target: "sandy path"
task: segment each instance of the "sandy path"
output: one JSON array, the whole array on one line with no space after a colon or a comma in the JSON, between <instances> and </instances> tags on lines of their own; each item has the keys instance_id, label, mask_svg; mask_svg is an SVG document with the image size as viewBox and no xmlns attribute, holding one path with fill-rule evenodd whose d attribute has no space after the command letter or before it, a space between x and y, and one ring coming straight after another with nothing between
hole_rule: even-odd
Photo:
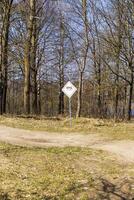
<instances>
[{"instance_id":1,"label":"sandy path","mask_svg":"<svg viewBox=\"0 0 134 200\"><path fill-rule=\"evenodd\" d=\"M113 153L119 156L117 157L120 159L122 159L129 162L130 160L130 162L134 162L134 141L126 140L121 140L123 141L118 141L108 142L104 144L94 145L93 148L100 149Z\"/></svg>"},{"instance_id":2,"label":"sandy path","mask_svg":"<svg viewBox=\"0 0 134 200\"><path fill-rule=\"evenodd\" d=\"M107 140L104 138L100 138L98 135L94 134L87 135L68 133L70 134L64 134L41 132L25 130L3 126L0 126L0 141L7 142L11 144L14 144L23 146L27 146L48 147L59 147L72 146L87 147L104 150L112 153L116 154L119 159L123 159L124 161L133 162L134 162L134 141L115 141L111 142Z\"/></svg>"},{"instance_id":3,"label":"sandy path","mask_svg":"<svg viewBox=\"0 0 134 200\"><path fill-rule=\"evenodd\" d=\"M4 126L0 126L0 140L6 142L23 146L34 146L45 147L54 146L61 147L70 146L74 146L87 147L95 144L100 142L104 140L100 139L97 135L93 134L88 135L76 134L78 133L70 134L54 133L42 132L25 130L14 128L12 128Z\"/></svg>"}]
</instances>

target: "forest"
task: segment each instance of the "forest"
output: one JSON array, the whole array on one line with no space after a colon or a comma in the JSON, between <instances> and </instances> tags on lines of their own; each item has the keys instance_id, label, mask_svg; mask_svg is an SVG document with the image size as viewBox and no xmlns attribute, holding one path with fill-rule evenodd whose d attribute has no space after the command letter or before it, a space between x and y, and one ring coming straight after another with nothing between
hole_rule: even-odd
<instances>
[{"instance_id":1,"label":"forest","mask_svg":"<svg viewBox=\"0 0 134 200\"><path fill-rule=\"evenodd\" d=\"M0 3L0 114L27 115L43 115L48 117L61 116L68 116L68 98L63 94L62 89L67 81L71 81L77 88L77 92L72 98L72 102L73 116L80 117L111 118L118 120L126 119L131 120L134 108L134 47L134 0L1 0Z\"/></svg>"}]
</instances>

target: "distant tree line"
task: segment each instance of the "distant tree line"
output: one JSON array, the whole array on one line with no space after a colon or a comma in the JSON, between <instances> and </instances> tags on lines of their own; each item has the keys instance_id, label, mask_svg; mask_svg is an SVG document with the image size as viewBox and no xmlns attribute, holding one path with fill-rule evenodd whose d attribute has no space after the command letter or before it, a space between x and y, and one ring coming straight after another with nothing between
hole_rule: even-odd
<instances>
[{"instance_id":1,"label":"distant tree line","mask_svg":"<svg viewBox=\"0 0 134 200\"><path fill-rule=\"evenodd\" d=\"M134 106L134 34L134 0L1 0L0 3L0 113L33 115L57 116L59 115L64 116L68 115L68 100L63 93L62 89L65 83L69 80L78 88L77 92L72 99L73 115L77 117L83 116L88 117L110 118L119 119L131 119Z\"/></svg>"}]
</instances>

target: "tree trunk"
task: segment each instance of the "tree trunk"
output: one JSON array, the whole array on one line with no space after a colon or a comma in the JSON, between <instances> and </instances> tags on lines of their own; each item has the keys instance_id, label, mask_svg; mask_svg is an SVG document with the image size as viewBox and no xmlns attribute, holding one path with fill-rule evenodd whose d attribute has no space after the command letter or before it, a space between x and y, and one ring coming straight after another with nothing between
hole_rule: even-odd
<instances>
[{"instance_id":1,"label":"tree trunk","mask_svg":"<svg viewBox=\"0 0 134 200\"><path fill-rule=\"evenodd\" d=\"M34 114L38 114L38 102L37 98L38 94L37 87L37 74L38 73L34 72L34 87L33 85L34 89L33 102L33 108Z\"/></svg>"},{"instance_id":2,"label":"tree trunk","mask_svg":"<svg viewBox=\"0 0 134 200\"><path fill-rule=\"evenodd\" d=\"M25 64L24 68L25 70L24 85L24 110L25 114L30 114L30 54L29 56L30 52L30 46L27 42L25 51L25 55L24 66Z\"/></svg>"},{"instance_id":3,"label":"tree trunk","mask_svg":"<svg viewBox=\"0 0 134 200\"><path fill-rule=\"evenodd\" d=\"M2 102L2 113L6 113L6 109L7 97L7 69L5 74L3 87Z\"/></svg>"},{"instance_id":4,"label":"tree trunk","mask_svg":"<svg viewBox=\"0 0 134 200\"><path fill-rule=\"evenodd\" d=\"M79 80L78 93L78 97L77 110L76 116L77 118L81 116L81 112L82 102L82 92L83 78L83 72L81 71L79 71Z\"/></svg>"},{"instance_id":5,"label":"tree trunk","mask_svg":"<svg viewBox=\"0 0 134 200\"><path fill-rule=\"evenodd\" d=\"M30 0L30 14L28 22L28 26L27 39L25 46L25 50L24 65L25 74L24 81L24 110L25 114L30 114L30 70L31 64L30 60L31 56L30 58L31 48L31 43L33 31L33 27L34 15L35 13L34 12L35 0Z\"/></svg>"},{"instance_id":6,"label":"tree trunk","mask_svg":"<svg viewBox=\"0 0 134 200\"><path fill-rule=\"evenodd\" d=\"M101 116L102 114L102 110L101 105L102 107L101 96L101 62L99 57L98 59L98 65L97 69L98 67L97 72L97 78L98 90L97 97L98 111L97 115L98 113L98 117L103 117ZM97 64L97 63L95 60L96 64Z\"/></svg>"},{"instance_id":7,"label":"tree trunk","mask_svg":"<svg viewBox=\"0 0 134 200\"><path fill-rule=\"evenodd\" d=\"M116 88L115 101L115 119L117 120L119 116L118 115L118 108L119 96L119 92L117 86Z\"/></svg>"},{"instance_id":8,"label":"tree trunk","mask_svg":"<svg viewBox=\"0 0 134 200\"><path fill-rule=\"evenodd\" d=\"M99 72L98 77L99 75L98 84L98 93L97 97L98 111L98 117L101 117L101 104L102 106L101 99L101 72L99 69Z\"/></svg>"},{"instance_id":9,"label":"tree trunk","mask_svg":"<svg viewBox=\"0 0 134 200\"><path fill-rule=\"evenodd\" d=\"M123 109L123 119L127 118L126 117L126 113L127 101L127 85L125 83L124 90L124 96Z\"/></svg>"},{"instance_id":10,"label":"tree trunk","mask_svg":"<svg viewBox=\"0 0 134 200\"><path fill-rule=\"evenodd\" d=\"M41 88L40 83L40 79L39 82L37 85L37 97L38 95L37 102L37 110L38 114L41 114L42 113L41 100L41 90L40 86Z\"/></svg>"},{"instance_id":11,"label":"tree trunk","mask_svg":"<svg viewBox=\"0 0 134 200\"><path fill-rule=\"evenodd\" d=\"M117 120L119 116L118 115L118 111L119 97L119 75L118 77L119 71L119 61L117 64L117 72L115 84L115 115L114 116L115 120Z\"/></svg>"},{"instance_id":12,"label":"tree trunk","mask_svg":"<svg viewBox=\"0 0 134 200\"><path fill-rule=\"evenodd\" d=\"M132 83L131 81L129 92L129 96L128 109L128 119L130 122L131 118L131 112L132 108L131 110L132 103L133 91L133 77L132 79Z\"/></svg>"},{"instance_id":13,"label":"tree trunk","mask_svg":"<svg viewBox=\"0 0 134 200\"><path fill-rule=\"evenodd\" d=\"M38 113L37 96L38 96L37 85L37 73L36 58L37 41L37 33L36 18L34 17L33 22L33 31L32 35L31 48L31 72L32 78L31 82L33 90L32 101L33 109L33 113L36 114ZM35 17L36 11L36 4L34 4L33 13L33 17L34 15Z\"/></svg>"},{"instance_id":14,"label":"tree trunk","mask_svg":"<svg viewBox=\"0 0 134 200\"><path fill-rule=\"evenodd\" d=\"M13 1L14 0L10 0L12 1L7 2L4 7L4 15L2 31L1 42L1 61L0 65L1 81L1 110L1 114L6 113L6 108L7 92L7 81L8 65L8 47L9 33L10 21L11 9Z\"/></svg>"},{"instance_id":15,"label":"tree trunk","mask_svg":"<svg viewBox=\"0 0 134 200\"><path fill-rule=\"evenodd\" d=\"M62 89L64 85L64 74L63 69L61 75L60 73L60 78L59 85L60 89L58 90L60 90L59 99L59 114L62 115L64 114L64 92L63 94Z\"/></svg>"},{"instance_id":16,"label":"tree trunk","mask_svg":"<svg viewBox=\"0 0 134 200\"><path fill-rule=\"evenodd\" d=\"M64 86L64 33L65 35L64 26L63 17L61 17L60 30L60 54L59 69L59 114L62 115L64 114L64 92L63 94L62 89Z\"/></svg>"},{"instance_id":17,"label":"tree trunk","mask_svg":"<svg viewBox=\"0 0 134 200\"><path fill-rule=\"evenodd\" d=\"M8 33L6 33L5 36L4 40L3 44L4 42L3 49L3 53L2 68L2 114L5 113L6 113L6 105L7 89L7 76L8 60L8 55L7 57L8 49ZM8 32L8 27L7 30Z\"/></svg>"}]
</instances>

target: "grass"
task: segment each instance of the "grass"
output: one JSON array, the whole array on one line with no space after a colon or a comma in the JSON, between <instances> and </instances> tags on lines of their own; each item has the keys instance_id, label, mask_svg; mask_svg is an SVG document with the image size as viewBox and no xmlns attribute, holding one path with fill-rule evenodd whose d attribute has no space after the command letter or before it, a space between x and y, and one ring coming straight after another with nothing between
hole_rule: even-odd
<instances>
[{"instance_id":1,"label":"grass","mask_svg":"<svg viewBox=\"0 0 134 200\"><path fill-rule=\"evenodd\" d=\"M29 148L10 145L4 143L0 143L0 200L78 200L88 200L92 199L96 200L111 199L134 199L134 163L129 163L119 162L114 155L100 150L95 150L88 148L71 147L61 148ZM134 124L122 122L116 123L112 121L105 120L81 118L79 119L73 119L73 125L70 129L68 119L41 119L39 120L31 118L14 118L2 116L0 119L0 124L24 129L54 132L63 132L67 134L74 133L88 134L92 133L96 133L111 140L114 139L134 139Z\"/></svg>"},{"instance_id":2,"label":"grass","mask_svg":"<svg viewBox=\"0 0 134 200\"><path fill-rule=\"evenodd\" d=\"M0 143L0 199L3 200L51 200L73 200L80 199L78 200L101 199L109 199L113 195L112 199L116 199L119 195L127 199L132 199L134 196L134 191L131 187L134 183L133 179L134 175L133 164L117 163L116 159L105 152L101 151L84 148L75 148L71 147L63 148L48 148L44 149L34 148L27 148L4 144L5 143ZM114 184L114 190L112 190L110 184Z\"/></svg>"},{"instance_id":3,"label":"grass","mask_svg":"<svg viewBox=\"0 0 134 200\"><path fill-rule=\"evenodd\" d=\"M57 119L43 119L41 118L38 120L31 118L10 117L6 117L2 116L4 117L0 117L0 124L23 129L43 131L66 133L80 133L85 134L96 133L109 139L113 139L120 140L125 139L130 140L134 140L134 123L132 122L117 122L117 123L111 120L104 120L88 118L73 119L72 122L72 126L70 129L69 123L69 119L65 118Z\"/></svg>"}]
</instances>

